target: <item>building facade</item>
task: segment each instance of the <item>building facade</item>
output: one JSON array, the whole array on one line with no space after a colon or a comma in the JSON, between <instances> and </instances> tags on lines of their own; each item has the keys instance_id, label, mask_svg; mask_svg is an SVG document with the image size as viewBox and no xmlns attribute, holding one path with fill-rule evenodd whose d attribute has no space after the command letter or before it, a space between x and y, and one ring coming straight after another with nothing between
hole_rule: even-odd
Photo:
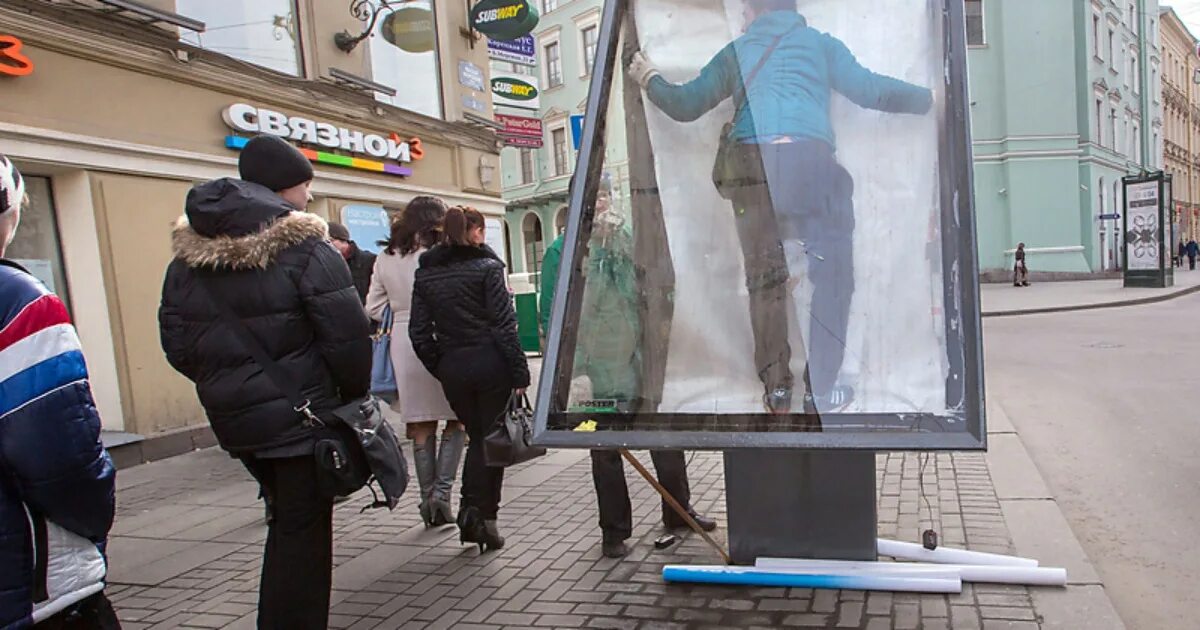
<instances>
[{"instance_id":1,"label":"building facade","mask_svg":"<svg viewBox=\"0 0 1200 630\"><path fill-rule=\"evenodd\" d=\"M1163 131L1158 0L1076 0L1069 2L966 0L969 49L969 72L980 268L999 275L1012 269L1015 246L1024 241L1031 271L1092 272L1120 268L1122 176L1162 168Z\"/></svg>"},{"instance_id":2,"label":"building facade","mask_svg":"<svg viewBox=\"0 0 1200 630\"><path fill-rule=\"evenodd\" d=\"M415 195L434 194L451 203L473 205L490 216L491 236L500 236L504 212L499 179L499 144L485 121L491 117L490 97L481 82L454 73L463 62L486 74L486 49L473 40L463 3L409 4L407 14L381 18L374 35L352 46L349 40L366 28L342 0L155 0L150 10L124 11L98 0L67 2L7 0L0 7L0 36L19 43L32 71L12 71L13 46L0 64L0 147L26 174L32 202L10 251L65 299L75 317L105 429L147 436L199 430L207 424L191 384L169 367L159 346L156 315L163 275L171 257L170 226L182 212L186 193L195 182L237 174L237 149L256 133L272 133L292 139L315 163L312 212L347 224L359 245L370 249L387 231L388 211L400 208Z\"/></svg>"},{"instance_id":3,"label":"building facade","mask_svg":"<svg viewBox=\"0 0 1200 630\"><path fill-rule=\"evenodd\" d=\"M1196 85L1200 69L1200 59L1197 55L1197 41L1173 9L1166 6L1160 12L1163 64L1164 171L1172 176L1172 186L1177 235L1185 242L1200 235L1200 85Z\"/></svg>"},{"instance_id":4,"label":"building facade","mask_svg":"<svg viewBox=\"0 0 1200 630\"><path fill-rule=\"evenodd\" d=\"M496 113L534 116L540 120L543 133L540 147L507 147L501 153L504 197L506 201L513 288L519 292L533 291L537 286L543 252L565 227L565 206L579 148L578 133L585 110L598 44L601 0L540 0L541 20L534 34L537 64L532 67L493 61L493 72L506 71L532 73L541 85L540 104L536 111L516 110L497 104ZM624 138L624 116L611 116L607 135L615 140L607 144L605 168L613 185L613 205L619 209L628 205L628 172ZM619 80L610 97L610 103L619 105L623 98Z\"/></svg>"}]
</instances>

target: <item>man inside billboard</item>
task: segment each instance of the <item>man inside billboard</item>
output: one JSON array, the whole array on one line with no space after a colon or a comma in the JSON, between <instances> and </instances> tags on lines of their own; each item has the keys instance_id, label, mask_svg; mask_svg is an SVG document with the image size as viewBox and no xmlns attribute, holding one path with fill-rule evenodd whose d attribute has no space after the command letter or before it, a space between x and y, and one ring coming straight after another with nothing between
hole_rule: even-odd
<instances>
[{"instance_id":1,"label":"man inside billboard","mask_svg":"<svg viewBox=\"0 0 1200 630\"><path fill-rule=\"evenodd\" d=\"M624 215L612 207L612 179L606 172L601 179L596 199L594 220L584 270L585 278L582 311L588 315L581 319L575 350L573 388L587 391L582 405L600 412L636 408L641 370L639 300L633 257L633 235ZM611 558L622 557L630 553L625 541L632 536L632 510L622 457L618 450L591 450L593 480L597 496L603 555ZM694 512L690 505L690 492L684 453L678 450L651 450L651 456L659 481L705 531L717 528L717 523ZM685 522L664 502L662 508L664 526L670 528L685 528ZM553 300L553 281L543 286L542 308L548 309ZM557 263L552 268L543 264L543 273L557 274Z\"/></svg>"},{"instance_id":2,"label":"man inside billboard","mask_svg":"<svg viewBox=\"0 0 1200 630\"><path fill-rule=\"evenodd\" d=\"M754 341L754 364L764 388L763 403L767 411L780 414L801 411L792 405L795 378L791 371L788 339L789 269L785 249L802 252L813 292L808 336L803 412L811 413L837 412L854 400L854 388L838 380L844 357L851 298L854 290L854 178L838 163L830 109L832 92L836 91L860 107L891 113L926 114L934 102L929 89L875 73L862 66L841 40L815 29L797 11L797 0L744 0L744 33L719 51L692 81L676 85L665 80L642 53L633 54L626 73L646 91L647 99L674 121L694 121L730 97L736 112L723 131L713 170L713 182L722 196L732 202L750 298L750 320Z\"/></svg>"}]
</instances>

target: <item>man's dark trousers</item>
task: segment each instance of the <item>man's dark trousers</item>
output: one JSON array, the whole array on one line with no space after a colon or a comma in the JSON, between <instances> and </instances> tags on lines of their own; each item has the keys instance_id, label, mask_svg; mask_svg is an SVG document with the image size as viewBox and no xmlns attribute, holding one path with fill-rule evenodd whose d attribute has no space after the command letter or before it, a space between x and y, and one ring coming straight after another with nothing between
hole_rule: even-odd
<instances>
[{"instance_id":1,"label":"man's dark trousers","mask_svg":"<svg viewBox=\"0 0 1200 630\"><path fill-rule=\"evenodd\" d=\"M604 542L621 542L632 536L632 510L622 457L618 450L591 450L593 476L598 502L600 523ZM690 490L687 476L686 461L683 451L671 450L651 451L651 456L657 475L658 480L683 507L690 510ZM686 523L663 501L663 522L670 527L679 527Z\"/></svg>"}]
</instances>

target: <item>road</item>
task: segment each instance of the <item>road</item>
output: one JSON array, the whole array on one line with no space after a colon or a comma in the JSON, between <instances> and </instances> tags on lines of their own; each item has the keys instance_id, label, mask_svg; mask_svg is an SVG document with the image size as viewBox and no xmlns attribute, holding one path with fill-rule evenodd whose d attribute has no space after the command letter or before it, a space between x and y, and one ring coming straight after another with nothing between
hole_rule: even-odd
<instances>
[{"instance_id":1,"label":"road","mask_svg":"<svg viewBox=\"0 0 1200 630\"><path fill-rule=\"evenodd\" d=\"M1107 591L1127 625L1132 629L1195 628L1200 602L1200 466L1200 334L1196 334L1200 294L1147 306L984 320L988 396L1001 402L1105 583Z\"/></svg>"}]
</instances>

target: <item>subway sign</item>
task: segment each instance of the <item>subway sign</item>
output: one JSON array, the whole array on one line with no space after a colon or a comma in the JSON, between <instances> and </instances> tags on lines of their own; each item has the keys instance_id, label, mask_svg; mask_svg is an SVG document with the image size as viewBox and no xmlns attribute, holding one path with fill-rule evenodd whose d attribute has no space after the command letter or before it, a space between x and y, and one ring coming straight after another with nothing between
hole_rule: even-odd
<instances>
[{"instance_id":1,"label":"subway sign","mask_svg":"<svg viewBox=\"0 0 1200 630\"><path fill-rule=\"evenodd\" d=\"M471 9L470 18L472 27L492 39L500 41L511 41L529 34L538 25L538 14L527 0L481 0Z\"/></svg>"},{"instance_id":2,"label":"subway sign","mask_svg":"<svg viewBox=\"0 0 1200 630\"><path fill-rule=\"evenodd\" d=\"M533 110L539 109L539 98L540 92L536 77L529 75L507 73L492 71L491 88L494 105Z\"/></svg>"}]
</instances>

